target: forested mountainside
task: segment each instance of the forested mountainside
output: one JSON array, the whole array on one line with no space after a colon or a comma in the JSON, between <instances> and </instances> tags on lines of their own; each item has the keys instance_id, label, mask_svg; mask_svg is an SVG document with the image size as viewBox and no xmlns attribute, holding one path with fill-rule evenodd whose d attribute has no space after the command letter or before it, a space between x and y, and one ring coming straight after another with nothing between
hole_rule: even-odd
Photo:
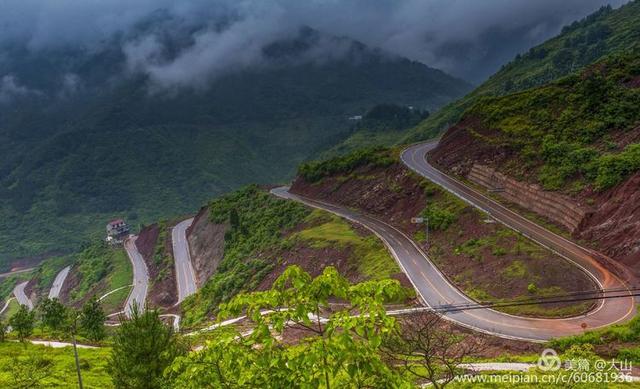
<instances>
[{"instance_id":1,"label":"forested mountainside","mask_svg":"<svg viewBox=\"0 0 640 389\"><path fill-rule=\"evenodd\" d=\"M519 55L471 93L441 109L405 135L404 141L410 142L435 136L459 120L463 112L485 95L498 96L516 92L547 83L567 75L608 55L638 47L640 40L640 1L632 1L615 10L607 6L581 20L564 27L559 35Z\"/></svg>"},{"instance_id":2,"label":"forested mountainside","mask_svg":"<svg viewBox=\"0 0 640 389\"><path fill-rule=\"evenodd\" d=\"M124 36L115 36L93 51L60 49L34 53L23 47L3 47L0 68L3 93L0 98L0 267L7 267L9 259L73 250L89 237L101 236L105 221L115 216L123 217L135 225L190 211L209 198L251 182L275 182L291 177L298 163L346 138L351 130L350 116L362 114L378 103L394 103L432 110L462 95L470 89L467 83L427 66L375 50L347 38L332 37L304 27L294 37L273 42L261 50L266 67L241 69L220 76L210 83L203 79L201 87L158 89L148 76L126 70ZM169 58L193 43L178 33L163 37ZM340 53L323 60L316 58L318 46L328 44L341 48ZM139 30L152 29L156 21L152 19Z\"/></svg>"}]
</instances>

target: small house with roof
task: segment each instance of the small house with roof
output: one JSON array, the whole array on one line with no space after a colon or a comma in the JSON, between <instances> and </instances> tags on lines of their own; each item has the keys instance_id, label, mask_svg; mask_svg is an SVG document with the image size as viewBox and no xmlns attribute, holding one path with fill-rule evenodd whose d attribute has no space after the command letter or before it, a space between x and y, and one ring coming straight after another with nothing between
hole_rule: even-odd
<instances>
[{"instance_id":1,"label":"small house with roof","mask_svg":"<svg viewBox=\"0 0 640 389\"><path fill-rule=\"evenodd\" d=\"M129 235L130 228L126 222L122 219L116 219L109 222L106 227L107 236L106 241L111 244L119 244L123 242L125 238Z\"/></svg>"}]
</instances>

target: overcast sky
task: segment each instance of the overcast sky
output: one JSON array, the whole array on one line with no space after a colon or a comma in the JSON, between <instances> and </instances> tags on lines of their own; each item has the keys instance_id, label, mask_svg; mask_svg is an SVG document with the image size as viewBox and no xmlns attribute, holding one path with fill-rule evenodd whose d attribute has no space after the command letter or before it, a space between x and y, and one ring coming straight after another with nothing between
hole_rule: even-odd
<instances>
[{"instance_id":1,"label":"overcast sky","mask_svg":"<svg viewBox=\"0 0 640 389\"><path fill-rule=\"evenodd\" d=\"M515 55L558 33L562 26L586 15L607 3L617 7L626 0L329 0L39 0L0 0L0 43L23 42L33 51L80 45L90 49L116 33L125 33L134 25L153 12L164 7L173 18L172 26L183 28L205 24L210 27L195 34L193 46L171 63L153 62L161 48L154 32L126 43L123 48L128 56L130 68L148 72L158 78L179 83L187 72L217 72L226 67L250 66L260 62L260 49L263 44L287 35L305 25L329 34L352 37L365 43L424 63L476 83L482 81ZM12 79L3 79L3 83L13 83Z\"/></svg>"}]
</instances>

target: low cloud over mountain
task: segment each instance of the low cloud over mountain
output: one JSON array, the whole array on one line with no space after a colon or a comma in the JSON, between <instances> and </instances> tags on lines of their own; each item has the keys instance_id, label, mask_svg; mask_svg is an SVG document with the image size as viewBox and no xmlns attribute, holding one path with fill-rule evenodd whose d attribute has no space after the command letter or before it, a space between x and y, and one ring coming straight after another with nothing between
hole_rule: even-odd
<instances>
[{"instance_id":1,"label":"low cloud over mountain","mask_svg":"<svg viewBox=\"0 0 640 389\"><path fill-rule=\"evenodd\" d=\"M425 63L471 81L481 81L516 54L548 38L559 31L562 26L591 12L605 4L607 0L527 1L487 0L483 1L407 0L298 1L294 0L187 0L178 2L167 0L109 0L105 1L45 0L5 0L0 15L0 44L4 47L24 47L31 53L74 49L92 55L117 42L126 59L125 72L144 72L160 86L202 86L202 80L230 71L269 64L262 51L265 45L291 36L304 25L330 36L346 36L372 46ZM313 54L317 60L345 53L338 40L328 40L315 47ZM10 68L2 67L4 56L0 54L0 76L10 76ZM618 6L626 0L611 0L612 5ZM23 82L14 78L6 82ZM64 73L59 82L65 84Z\"/></svg>"}]
</instances>

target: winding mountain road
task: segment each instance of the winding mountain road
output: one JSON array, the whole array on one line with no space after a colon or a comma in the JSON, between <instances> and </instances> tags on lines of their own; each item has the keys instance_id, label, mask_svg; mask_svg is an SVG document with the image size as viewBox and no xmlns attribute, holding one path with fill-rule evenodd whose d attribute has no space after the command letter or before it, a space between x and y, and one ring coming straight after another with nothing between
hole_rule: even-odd
<instances>
[{"instance_id":1,"label":"winding mountain road","mask_svg":"<svg viewBox=\"0 0 640 389\"><path fill-rule=\"evenodd\" d=\"M190 218L179 223L172 228L172 242L176 273L176 281L178 292L178 297L177 304L181 303L185 298L195 293L197 289L195 274L192 263L190 253L186 232L187 228L191 225L194 219Z\"/></svg>"},{"instance_id":2,"label":"winding mountain road","mask_svg":"<svg viewBox=\"0 0 640 389\"><path fill-rule=\"evenodd\" d=\"M67 266L58 273L55 278L48 295L48 299L58 298L61 291L63 285L69 273L71 266Z\"/></svg>"},{"instance_id":3,"label":"winding mountain road","mask_svg":"<svg viewBox=\"0 0 640 389\"><path fill-rule=\"evenodd\" d=\"M25 293L25 288L29 282L30 281L24 281L24 282L17 284L14 288L13 293L17 300L20 305L24 305L28 307L30 309L28 310L33 310L34 306L33 303Z\"/></svg>"},{"instance_id":4,"label":"winding mountain road","mask_svg":"<svg viewBox=\"0 0 640 389\"><path fill-rule=\"evenodd\" d=\"M451 305L477 304L451 283L408 236L394 227L376 218L333 204L311 199L288 192L288 187L272 189L274 195L303 203L315 208L323 209L362 225L377 235L385 244L415 287L424 304L431 307L441 307ZM506 338L538 342L561 336L575 335L584 332L583 326L593 329L621 322L632 318L635 312L634 297L601 300L596 308L584 315L560 319L543 319L519 317L489 309L459 311L446 313L444 317L470 329ZM402 159L408 167L473 205L488 213L497 220L561 254L581 267L603 288L626 288L625 284L596 261L588 250L550 232L530 221L521 217L492 200L441 173L426 162L425 154L434 147L434 142L412 146L403 152Z\"/></svg>"},{"instance_id":5,"label":"winding mountain road","mask_svg":"<svg viewBox=\"0 0 640 389\"><path fill-rule=\"evenodd\" d=\"M127 317L131 316L133 306L136 304L141 311L145 308L146 297L148 289L149 279L148 270L143 258L139 252L135 244L138 236L134 236L125 240L124 247L131 262L133 267L133 287L127 299L124 310Z\"/></svg>"}]
</instances>

